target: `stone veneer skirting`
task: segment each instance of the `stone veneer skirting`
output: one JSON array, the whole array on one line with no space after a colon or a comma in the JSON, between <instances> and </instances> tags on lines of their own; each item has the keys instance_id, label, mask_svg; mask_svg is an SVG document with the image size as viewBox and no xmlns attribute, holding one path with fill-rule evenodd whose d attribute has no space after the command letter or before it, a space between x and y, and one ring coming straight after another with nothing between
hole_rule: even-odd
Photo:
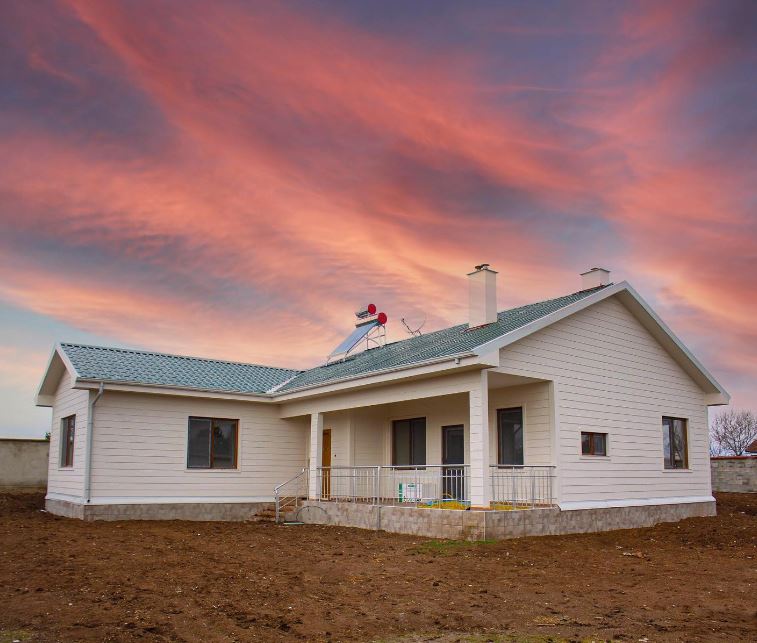
<instances>
[{"instance_id":1,"label":"stone veneer skirting","mask_svg":"<svg viewBox=\"0 0 757 643\"><path fill-rule=\"evenodd\" d=\"M274 507L273 503L174 503L152 504L119 504L85 505L57 499L46 499L45 508L50 513L71 518L87 520L177 520L200 521L239 521L250 520L263 511L273 511Z\"/></svg>"},{"instance_id":2,"label":"stone veneer skirting","mask_svg":"<svg viewBox=\"0 0 757 643\"><path fill-rule=\"evenodd\" d=\"M287 515L288 519L309 523L384 530L389 532L458 540L494 540L530 536L596 532L652 526L664 522L674 522L691 517L716 515L715 502L703 502L562 511L558 508L549 508L511 511L453 510L428 509L411 507L379 506L340 502L308 502L296 511Z\"/></svg>"}]
</instances>

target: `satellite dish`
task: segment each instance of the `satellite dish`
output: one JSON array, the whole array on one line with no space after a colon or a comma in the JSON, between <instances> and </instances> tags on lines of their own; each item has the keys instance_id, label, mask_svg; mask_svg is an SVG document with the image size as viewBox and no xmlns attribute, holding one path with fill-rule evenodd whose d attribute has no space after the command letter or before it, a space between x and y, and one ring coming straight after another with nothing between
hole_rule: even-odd
<instances>
[{"instance_id":1,"label":"satellite dish","mask_svg":"<svg viewBox=\"0 0 757 643\"><path fill-rule=\"evenodd\" d=\"M400 319L407 332L412 336L419 336L422 334L421 330L425 324L427 320L426 315L423 315L422 319L419 317L404 317Z\"/></svg>"}]
</instances>

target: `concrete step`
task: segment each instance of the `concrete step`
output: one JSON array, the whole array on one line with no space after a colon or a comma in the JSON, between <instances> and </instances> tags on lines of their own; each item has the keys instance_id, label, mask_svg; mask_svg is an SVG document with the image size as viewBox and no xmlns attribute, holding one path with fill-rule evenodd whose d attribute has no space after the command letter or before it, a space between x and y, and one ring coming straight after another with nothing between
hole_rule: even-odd
<instances>
[{"instance_id":1,"label":"concrete step","mask_svg":"<svg viewBox=\"0 0 757 643\"><path fill-rule=\"evenodd\" d=\"M271 507L272 508L266 508L259 511L255 515L250 517L250 521L257 522L275 522L275 508Z\"/></svg>"}]
</instances>

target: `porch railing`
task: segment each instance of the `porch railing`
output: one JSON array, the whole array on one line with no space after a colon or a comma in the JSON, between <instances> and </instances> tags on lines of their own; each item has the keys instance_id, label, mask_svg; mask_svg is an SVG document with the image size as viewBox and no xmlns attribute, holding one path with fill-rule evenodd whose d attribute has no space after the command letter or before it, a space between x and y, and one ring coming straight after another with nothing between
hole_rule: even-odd
<instances>
[{"instance_id":1,"label":"porch railing","mask_svg":"<svg viewBox=\"0 0 757 643\"><path fill-rule=\"evenodd\" d=\"M491 491L491 504L494 509L519 509L551 506L555 504L554 484L555 472L555 466L525 465L492 465L490 469Z\"/></svg>"},{"instance_id":2,"label":"porch railing","mask_svg":"<svg viewBox=\"0 0 757 643\"><path fill-rule=\"evenodd\" d=\"M383 505L464 508L470 505L470 465L371 466L344 466L318 467L316 471L316 492L318 500L325 500ZM493 465L488 468L492 508L502 510L535 508L555 505L554 483L555 466L537 465Z\"/></svg>"},{"instance_id":3,"label":"porch railing","mask_svg":"<svg viewBox=\"0 0 757 643\"><path fill-rule=\"evenodd\" d=\"M316 489L320 500L329 500L387 505L440 506L450 506L454 503L464 506L469 506L470 466L460 465L389 466L335 466L318 468Z\"/></svg>"},{"instance_id":4,"label":"porch railing","mask_svg":"<svg viewBox=\"0 0 757 643\"><path fill-rule=\"evenodd\" d=\"M307 499L308 491L308 477L306 468L302 468L300 472L286 481L278 485L274 489L275 511L275 519L276 523L282 522L286 513L297 509L303 500Z\"/></svg>"}]
</instances>

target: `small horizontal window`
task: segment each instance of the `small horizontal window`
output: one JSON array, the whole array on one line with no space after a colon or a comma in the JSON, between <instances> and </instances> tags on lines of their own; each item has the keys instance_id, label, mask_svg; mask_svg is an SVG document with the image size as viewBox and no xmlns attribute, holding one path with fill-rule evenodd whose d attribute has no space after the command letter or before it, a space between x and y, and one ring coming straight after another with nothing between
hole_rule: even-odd
<instances>
[{"instance_id":1,"label":"small horizontal window","mask_svg":"<svg viewBox=\"0 0 757 643\"><path fill-rule=\"evenodd\" d=\"M188 432L187 468L213 469L232 469L237 467L238 420L212 418L190 417Z\"/></svg>"},{"instance_id":2,"label":"small horizontal window","mask_svg":"<svg viewBox=\"0 0 757 643\"><path fill-rule=\"evenodd\" d=\"M607 433L587 432L581 432L581 451L582 455L607 456Z\"/></svg>"}]
</instances>

